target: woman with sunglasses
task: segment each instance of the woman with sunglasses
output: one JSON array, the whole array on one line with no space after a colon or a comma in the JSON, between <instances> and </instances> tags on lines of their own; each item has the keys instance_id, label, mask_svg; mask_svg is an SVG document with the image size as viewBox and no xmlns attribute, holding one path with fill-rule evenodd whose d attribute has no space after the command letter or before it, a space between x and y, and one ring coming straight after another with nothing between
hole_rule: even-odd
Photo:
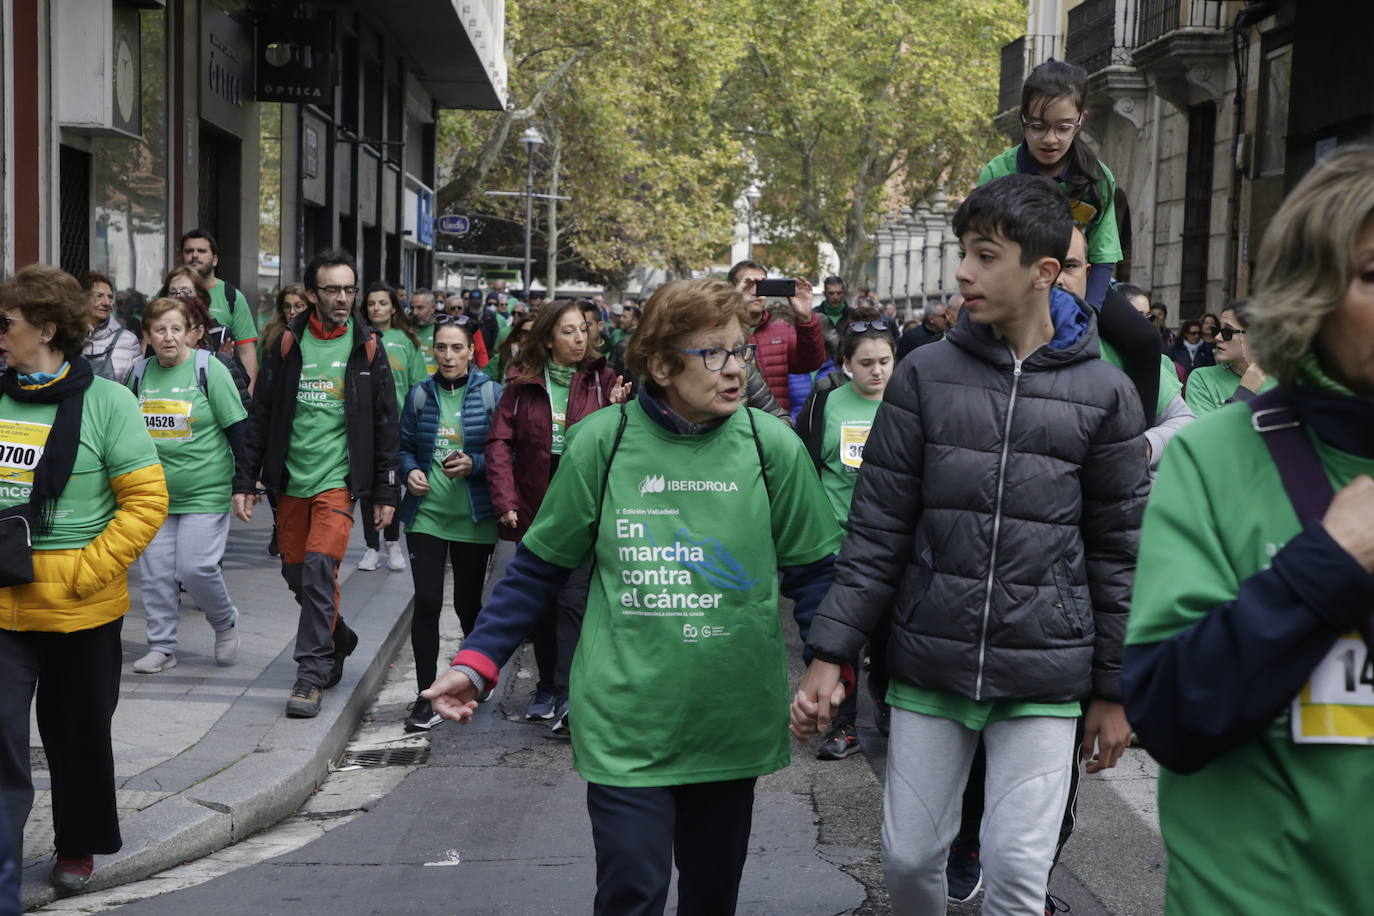
<instances>
[{"instance_id":1,"label":"woman with sunglasses","mask_svg":"<svg viewBox=\"0 0 1374 916\"><path fill-rule=\"evenodd\" d=\"M1097 307L1103 303L1115 266L1123 258L1115 210L1116 182L1110 169L1100 161L1081 135L1087 103L1087 72L1078 65L1052 59L1035 67L1023 83L1020 110L1025 140L989 162L978 175L977 185L1014 173L1039 174L1055 181L1071 203L1075 221L1086 237L1089 269L1085 301Z\"/></svg>"},{"instance_id":2,"label":"woman with sunglasses","mask_svg":"<svg viewBox=\"0 0 1374 916\"><path fill-rule=\"evenodd\" d=\"M594 914L662 914L676 863L679 914L733 914L747 854L756 780L789 762L787 658L779 609L779 575L803 635L828 584L839 533L800 441L784 422L743 405L745 366L756 356L746 328L744 295L719 280L669 281L653 293L626 355L642 386L633 403L597 412L572 428L559 472L522 544L451 667L424 694L445 719L470 721L479 695L495 685L500 670L576 568L590 561L596 571L571 676L574 763L587 786L587 804L595 847L597 880ZM495 805L469 812L476 824L508 816Z\"/></svg>"},{"instance_id":3,"label":"woman with sunglasses","mask_svg":"<svg viewBox=\"0 0 1374 916\"><path fill-rule=\"evenodd\" d=\"M399 413L408 391L428 378L424 354L419 339L411 329L409 320L402 310L394 287L384 281L376 281L368 287L364 304L368 319L381 334L394 381ZM360 501L366 549L356 568L365 571L377 570L380 560L378 531L372 523L373 508L370 500L365 498ZM406 567L405 555L400 545L401 514L397 513L385 531L387 567L394 572Z\"/></svg>"},{"instance_id":4,"label":"woman with sunglasses","mask_svg":"<svg viewBox=\"0 0 1374 916\"><path fill-rule=\"evenodd\" d=\"M80 891L90 882L94 854L112 854L121 848L110 725L119 698L122 661L121 627L130 605L126 570L150 543L168 513L168 495L162 465L135 398L126 387L94 375L81 353L89 326L87 297L75 279L54 267L33 264L0 283L0 354L9 366L0 381L0 497L4 579L0 591L0 792L4 794L12 848L18 849L35 796L30 769L30 717L33 707L49 766L56 854L50 880L64 891ZM13 565L25 554L31 555L31 571Z\"/></svg>"},{"instance_id":5,"label":"woman with sunglasses","mask_svg":"<svg viewBox=\"0 0 1374 916\"><path fill-rule=\"evenodd\" d=\"M573 300L558 300L541 308L521 347L500 401L487 442L487 476L503 542L520 543L534 519L563 455L568 429L594 411L625 399L627 389L589 344L587 325L579 304ZM581 567L568 579L555 608L540 616L534 627L533 637L538 676L535 693L526 710L527 720L552 720L560 729L567 706L568 671L577 641L587 593L587 568Z\"/></svg>"},{"instance_id":6,"label":"woman with sunglasses","mask_svg":"<svg viewBox=\"0 0 1374 916\"><path fill-rule=\"evenodd\" d=\"M521 347L534 323L534 316L526 313L516 315L512 318L497 348L495 355L482 370L494 381L505 383L505 377L517 363Z\"/></svg>"},{"instance_id":7,"label":"woman with sunglasses","mask_svg":"<svg viewBox=\"0 0 1374 916\"><path fill-rule=\"evenodd\" d=\"M894 324L870 307L852 308L848 324L841 330L837 350L841 368L820 381L797 418L797 431L810 455L837 524L847 532L851 498L863 458L863 448L895 365ZM829 731L822 737L816 756L823 760L843 759L860 749L856 728L857 692L851 691L834 715ZM879 671L870 671L869 689L881 707L885 696L886 680ZM881 656L876 640L869 656Z\"/></svg>"},{"instance_id":8,"label":"woman with sunglasses","mask_svg":"<svg viewBox=\"0 0 1374 916\"><path fill-rule=\"evenodd\" d=\"M1221 327L1217 335L1217 342L1214 357L1218 365L1195 369L1189 376L1184 398L1196 416L1200 417L1232 401L1248 400L1273 388L1275 383L1254 360L1247 341L1246 324L1240 315L1246 306L1244 302L1237 302L1223 310L1220 317Z\"/></svg>"}]
</instances>

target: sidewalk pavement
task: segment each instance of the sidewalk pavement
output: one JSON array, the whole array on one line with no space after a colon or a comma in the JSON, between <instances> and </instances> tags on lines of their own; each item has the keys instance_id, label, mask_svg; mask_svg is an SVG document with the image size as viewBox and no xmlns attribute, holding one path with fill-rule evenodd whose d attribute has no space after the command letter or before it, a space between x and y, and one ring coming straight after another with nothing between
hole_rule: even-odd
<instances>
[{"instance_id":1,"label":"sidewalk pavement","mask_svg":"<svg viewBox=\"0 0 1374 916\"><path fill-rule=\"evenodd\" d=\"M119 885L208 854L276 823L300 807L324 778L331 761L341 753L398 648L408 639L412 582L409 570L357 572L356 564L365 544L358 524L341 570L341 614L361 638L337 686L327 691L318 718L287 720L283 710L297 670L293 655L299 610L280 573L280 562L266 554L272 514L264 501L250 524L233 521L223 565L228 591L238 608L242 650L234 666L218 667L213 660L213 632L187 594L183 595L176 668L153 675L134 674L131 665L148 650L136 572L130 574L131 609L123 625L124 672L112 731L123 849L114 855L96 857L91 890ZM31 756L36 799L25 830L23 904L26 910L54 900L56 894L47 879L53 857L50 786L36 722L31 721Z\"/></svg>"}]
</instances>

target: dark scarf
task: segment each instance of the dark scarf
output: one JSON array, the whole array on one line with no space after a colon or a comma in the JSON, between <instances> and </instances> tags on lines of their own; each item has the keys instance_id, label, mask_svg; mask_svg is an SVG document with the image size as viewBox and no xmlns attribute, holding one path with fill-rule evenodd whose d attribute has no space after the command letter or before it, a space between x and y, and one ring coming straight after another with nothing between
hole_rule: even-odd
<instances>
[{"instance_id":1,"label":"dark scarf","mask_svg":"<svg viewBox=\"0 0 1374 916\"><path fill-rule=\"evenodd\" d=\"M1374 459L1374 401L1303 384L1291 386L1290 395L1295 409L1302 421L1324 442L1341 451L1365 459Z\"/></svg>"},{"instance_id":2,"label":"dark scarf","mask_svg":"<svg viewBox=\"0 0 1374 916\"><path fill-rule=\"evenodd\" d=\"M469 377L467 374L459 376L451 380L444 378L437 369L433 376L436 386L445 390L453 391L466 385Z\"/></svg>"},{"instance_id":3,"label":"dark scarf","mask_svg":"<svg viewBox=\"0 0 1374 916\"><path fill-rule=\"evenodd\" d=\"M669 432L682 435L699 435L711 432L723 425L730 417L724 417L701 424L694 423L684 418L670 407L662 400L648 393L647 387L641 387L639 397L641 405L652 419ZM743 404L741 409L748 409Z\"/></svg>"},{"instance_id":4,"label":"dark scarf","mask_svg":"<svg viewBox=\"0 0 1374 916\"><path fill-rule=\"evenodd\" d=\"M50 533L55 503L72 477L78 448L84 401L83 394L92 383L94 375L88 361L79 355L70 357L68 371L61 377L40 387L26 388L21 383L17 371L10 366L0 378L0 393L21 403L34 404L57 403L57 411L41 457L34 471L34 478L28 510L29 518L35 537Z\"/></svg>"}]
</instances>

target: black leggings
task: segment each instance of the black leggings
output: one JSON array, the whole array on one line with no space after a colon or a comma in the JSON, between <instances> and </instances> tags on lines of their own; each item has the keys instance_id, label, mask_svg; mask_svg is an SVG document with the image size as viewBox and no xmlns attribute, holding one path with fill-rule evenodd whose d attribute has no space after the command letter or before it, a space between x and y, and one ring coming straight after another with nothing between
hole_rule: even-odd
<instances>
[{"instance_id":1,"label":"black leggings","mask_svg":"<svg viewBox=\"0 0 1374 916\"><path fill-rule=\"evenodd\" d=\"M378 530L373 523L374 504L370 499L364 498L359 500L366 546L375 550L379 548ZM393 514L392 522L385 528L385 539L389 542L397 542L400 537L400 514L399 509Z\"/></svg>"},{"instance_id":2,"label":"black leggings","mask_svg":"<svg viewBox=\"0 0 1374 916\"><path fill-rule=\"evenodd\" d=\"M416 665L416 679L420 690L430 686L435 679L439 646L439 621L443 600L443 577L446 560L451 560L454 586L454 608L466 636L474 630L481 607L481 594L488 561L495 544L451 541L413 531L406 534L415 594L411 630L412 648Z\"/></svg>"}]
</instances>

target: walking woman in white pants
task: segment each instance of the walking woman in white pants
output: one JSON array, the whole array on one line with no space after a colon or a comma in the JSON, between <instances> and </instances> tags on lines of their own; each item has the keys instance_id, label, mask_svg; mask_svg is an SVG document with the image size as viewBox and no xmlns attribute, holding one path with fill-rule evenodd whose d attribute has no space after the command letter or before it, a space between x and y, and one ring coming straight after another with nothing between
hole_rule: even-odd
<instances>
[{"instance_id":1,"label":"walking woman in white pants","mask_svg":"<svg viewBox=\"0 0 1374 916\"><path fill-rule=\"evenodd\" d=\"M156 354L137 365L129 384L139 398L145 422L165 471L170 500L168 518L139 561L149 652L133 664L133 671L150 675L175 666L181 583L215 631L214 656L217 665L233 664L241 643L236 629L237 611L231 601L219 566L227 541L236 440L241 440L246 412L229 370L206 349L192 349L200 328L192 310L175 298L154 299L142 315L145 333Z\"/></svg>"}]
</instances>

